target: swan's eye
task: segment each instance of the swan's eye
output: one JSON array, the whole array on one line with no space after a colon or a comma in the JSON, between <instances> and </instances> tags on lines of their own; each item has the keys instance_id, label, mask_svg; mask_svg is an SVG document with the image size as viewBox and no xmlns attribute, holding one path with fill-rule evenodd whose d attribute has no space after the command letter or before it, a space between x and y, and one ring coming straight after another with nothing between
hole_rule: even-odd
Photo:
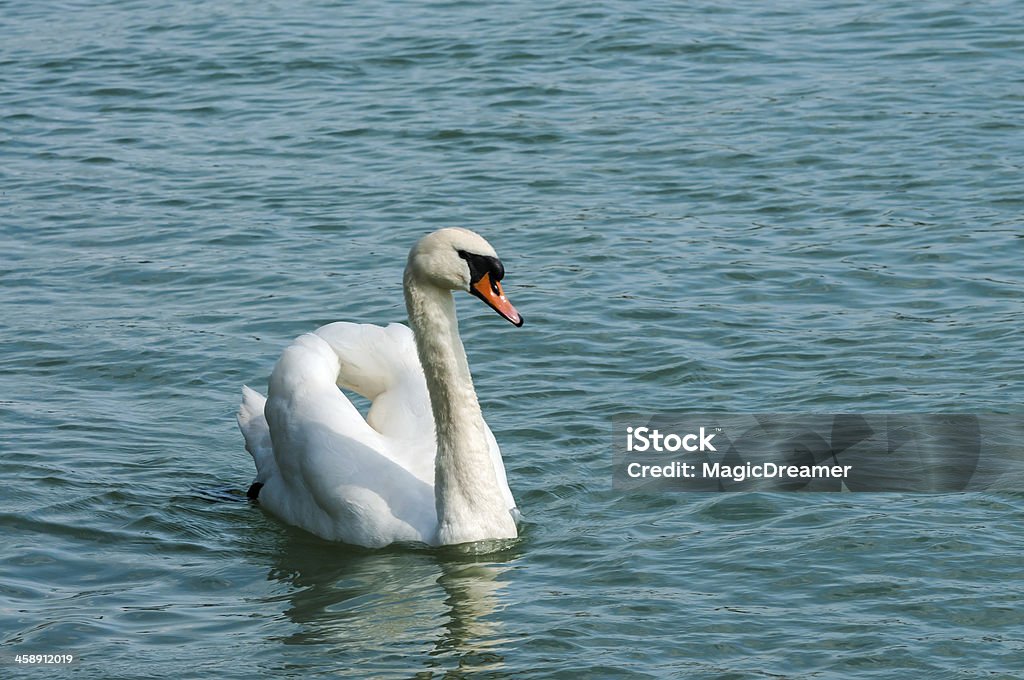
<instances>
[{"instance_id":1,"label":"swan's eye","mask_svg":"<svg viewBox=\"0 0 1024 680\"><path fill-rule=\"evenodd\" d=\"M511 304L503 293L499 281L504 277L504 268L498 257L481 255L459 250L458 255L467 261L471 282L467 292L479 298L503 317L518 327L523 325L523 318Z\"/></svg>"},{"instance_id":2,"label":"swan's eye","mask_svg":"<svg viewBox=\"0 0 1024 680\"><path fill-rule=\"evenodd\" d=\"M492 287L497 292L497 283L504 277L504 270L503 265L497 257L482 255L459 250L457 255L466 260L469 268L471 280L471 284L479 281L485 274L489 274Z\"/></svg>"}]
</instances>

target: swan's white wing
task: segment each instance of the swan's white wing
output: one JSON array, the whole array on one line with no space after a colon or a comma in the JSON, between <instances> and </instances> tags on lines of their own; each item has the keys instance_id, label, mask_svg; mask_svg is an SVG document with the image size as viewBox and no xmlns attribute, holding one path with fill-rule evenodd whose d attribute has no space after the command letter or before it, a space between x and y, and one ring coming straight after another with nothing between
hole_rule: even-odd
<instances>
[{"instance_id":1,"label":"swan's white wing","mask_svg":"<svg viewBox=\"0 0 1024 680\"><path fill-rule=\"evenodd\" d=\"M370 426L335 384L340 372L339 358L331 346L317 334L305 334L284 351L271 377L269 395L265 409L278 475L268 479L258 498L269 511L325 538L376 547L403 540L430 542L437 524L432 484L424 481L392 457L390 439Z\"/></svg>"},{"instance_id":2,"label":"swan's white wing","mask_svg":"<svg viewBox=\"0 0 1024 680\"><path fill-rule=\"evenodd\" d=\"M430 485L434 483L435 428L426 383L417 354L413 333L407 326L395 323L386 327L364 324L337 322L319 328L315 333L329 345L339 360L337 384L363 396L372 401L365 423L383 437L382 444L391 458Z\"/></svg>"}]
</instances>

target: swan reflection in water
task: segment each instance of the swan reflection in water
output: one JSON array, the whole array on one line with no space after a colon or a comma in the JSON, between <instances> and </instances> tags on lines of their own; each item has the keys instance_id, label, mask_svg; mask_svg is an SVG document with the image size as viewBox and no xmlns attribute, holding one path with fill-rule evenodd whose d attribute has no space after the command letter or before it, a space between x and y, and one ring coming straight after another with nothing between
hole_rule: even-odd
<instances>
[{"instance_id":1,"label":"swan reflection in water","mask_svg":"<svg viewBox=\"0 0 1024 680\"><path fill-rule=\"evenodd\" d=\"M364 678L383 673L411 674L416 672L481 671L500 675L504 664L503 654L513 640L503 629L503 611L510 603L507 574L519 556L518 541L491 542L485 547L492 552L478 555L481 546L455 546L432 550L398 546L382 550L370 550L329 543L289 529L284 543L275 550L274 565L268 577L284 585L288 591L265 606L279 608L298 628L280 641L295 648L283 651L289 666L311 664L323 671L326 664L339 671L348 670Z\"/></svg>"}]
</instances>

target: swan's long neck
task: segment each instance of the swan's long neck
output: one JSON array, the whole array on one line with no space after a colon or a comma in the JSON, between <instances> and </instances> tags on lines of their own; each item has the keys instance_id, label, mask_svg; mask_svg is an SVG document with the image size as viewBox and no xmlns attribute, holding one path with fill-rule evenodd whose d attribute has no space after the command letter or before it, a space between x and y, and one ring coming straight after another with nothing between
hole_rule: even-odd
<instances>
[{"instance_id":1,"label":"swan's long neck","mask_svg":"<svg viewBox=\"0 0 1024 680\"><path fill-rule=\"evenodd\" d=\"M414 332L418 354L424 371L436 428L437 450L435 462L435 499L439 525L438 544L449 544L516 536L515 522L504 502L490 454L483 418L473 384L465 351L459 335L454 302L451 292L420 281L408 269L405 274L404 289L410 324Z\"/></svg>"}]
</instances>

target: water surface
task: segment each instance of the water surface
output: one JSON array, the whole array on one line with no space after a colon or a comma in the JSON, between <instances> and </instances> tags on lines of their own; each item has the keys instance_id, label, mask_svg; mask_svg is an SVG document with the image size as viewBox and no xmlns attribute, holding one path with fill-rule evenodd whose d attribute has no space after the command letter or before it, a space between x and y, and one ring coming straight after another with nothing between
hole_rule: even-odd
<instances>
[{"instance_id":1,"label":"water surface","mask_svg":"<svg viewBox=\"0 0 1024 680\"><path fill-rule=\"evenodd\" d=\"M578 2L137 2L0 3L0 448L0 630L5 678L51 673L9 664L14 653L75 653L75 677L684 677L688 678L1015 677L1024 658L1024 591L1020 579L1024 494L912 495L627 495L611 492L610 418L623 411L845 412L1019 412L1024 382L1024 200L1020 189L1024 154L1024 6L1015 2L754 3ZM232 419L243 382L262 389L278 353L295 336L330 320L403 321L401 274L407 249L424 233L449 224L478 229L506 262L506 290L528 322L516 330L467 295L459 300L463 335L486 416L503 448L510 483L526 519L521 540L502 553L479 556L459 549L366 551L325 543L280 523L238 498L254 474Z\"/></svg>"}]
</instances>

